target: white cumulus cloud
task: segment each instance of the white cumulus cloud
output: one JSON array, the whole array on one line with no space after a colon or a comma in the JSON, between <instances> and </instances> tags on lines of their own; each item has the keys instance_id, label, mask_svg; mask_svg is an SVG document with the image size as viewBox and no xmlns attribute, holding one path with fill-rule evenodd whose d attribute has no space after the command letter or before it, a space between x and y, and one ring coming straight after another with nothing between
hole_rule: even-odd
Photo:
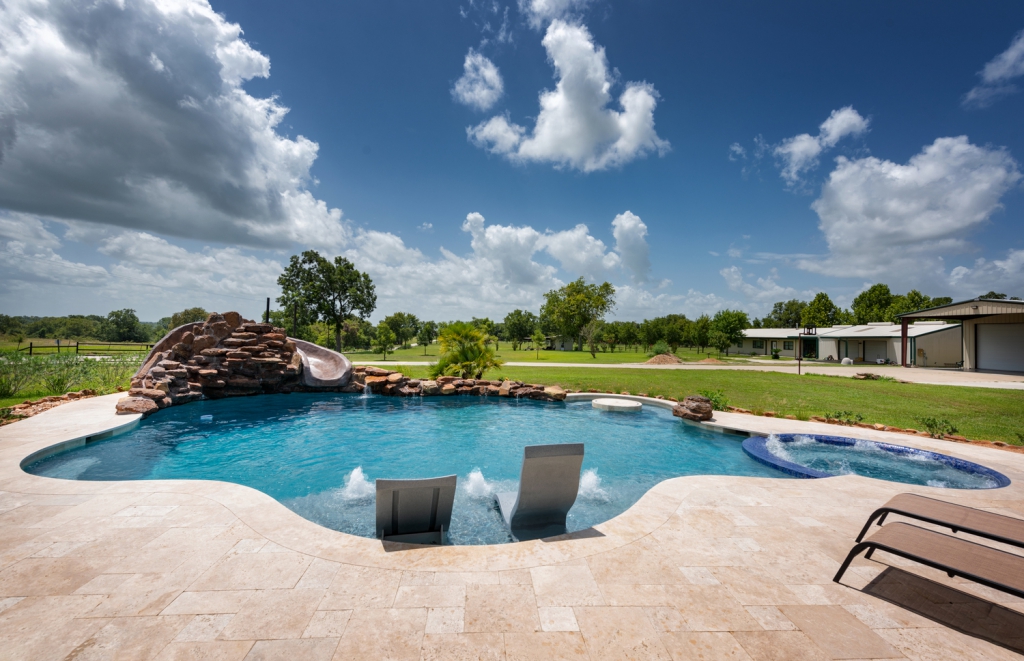
<instances>
[{"instance_id":1,"label":"white cumulus cloud","mask_svg":"<svg viewBox=\"0 0 1024 661\"><path fill-rule=\"evenodd\" d=\"M627 210L614 218L612 222L613 234L616 241L616 251L620 256L623 265L630 271L634 283L640 284L645 282L649 279L651 267L649 246L646 239L647 233L647 227L640 217Z\"/></svg>"},{"instance_id":2,"label":"white cumulus cloud","mask_svg":"<svg viewBox=\"0 0 1024 661\"><path fill-rule=\"evenodd\" d=\"M275 98L254 98L241 87L245 81L270 74L270 60L243 40L241 28L213 10L206 0L96 0L88 3L51 0L8 0L0 5L0 208L52 218L89 221L182 237L268 247L285 247L294 242L337 250L351 238L339 212L314 197L308 188L319 145L304 137L287 138L277 131L287 111Z\"/></svg>"},{"instance_id":3,"label":"white cumulus cloud","mask_svg":"<svg viewBox=\"0 0 1024 661\"><path fill-rule=\"evenodd\" d=\"M453 98L463 104L481 111L489 110L503 94L503 81L497 66L488 58L471 48L464 59L464 73L456 82L451 91Z\"/></svg>"},{"instance_id":4,"label":"white cumulus cloud","mask_svg":"<svg viewBox=\"0 0 1024 661\"><path fill-rule=\"evenodd\" d=\"M972 145L966 136L938 138L903 165L874 157L851 160L841 156L812 207L820 219L819 226L829 247L828 256L800 258L797 263L801 268L826 275L894 280L911 283L945 281L943 256L969 249L967 234L986 222L999 209L1001 197L1022 180L1018 165L1006 150Z\"/></svg>"},{"instance_id":5,"label":"white cumulus cloud","mask_svg":"<svg viewBox=\"0 0 1024 661\"><path fill-rule=\"evenodd\" d=\"M799 183L804 172L817 166L819 155L824 151L833 147L844 137L863 134L868 128L869 120L863 117L850 105L833 111L830 115L819 127L819 134L815 136L805 133L786 139L776 146L773 152L781 164L781 175L788 185L793 186Z\"/></svg>"},{"instance_id":6,"label":"white cumulus cloud","mask_svg":"<svg viewBox=\"0 0 1024 661\"><path fill-rule=\"evenodd\" d=\"M574 14L582 11L589 5L592 0L519 0L518 5L520 11L524 16L531 27L538 30L549 21L556 19L565 19L570 17Z\"/></svg>"},{"instance_id":7,"label":"white cumulus cloud","mask_svg":"<svg viewBox=\"0 0 1024 661\"><path fill-rule=\"evenodd\" d=\"M962 102L965 107L984 107L988 106L1000 97L1018 91L1018 87L1011 81L1024 75L1024 29L1016 35L1007 49L988 62L979 73L981 82L966 94Z\"/></svg>"},{"instance_id":8,"label":"white cumulus cloud","mask_svg":"<svg viewBox=\"0 0 1024 661\"><path fill-rule=\"evenodd\" d=\"M658 136L654 127L654 113L659 93L647 82L628 82L618 100L619 110L609 107L613 100L610 91L615 81L609 69L604 48L596 46L591 35L585 26L554 19L549 26L542 42L559 79L556 88L540 94L540 112L531 131L510 121L506 116L496 116L467 130L468 137L474 144L516 162L544 162L588 172L621 166L650 152L666 153L671 146Z\"/></svg>"}]
</instances>

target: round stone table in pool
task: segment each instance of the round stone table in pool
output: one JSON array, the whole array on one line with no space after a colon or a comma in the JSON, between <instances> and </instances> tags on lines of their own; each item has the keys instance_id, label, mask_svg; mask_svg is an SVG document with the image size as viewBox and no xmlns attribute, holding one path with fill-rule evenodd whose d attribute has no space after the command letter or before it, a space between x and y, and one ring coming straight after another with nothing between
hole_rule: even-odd
<instances>
[{"instance_id":1,"label":"round stone table in pool","mask_svg":"<svg viewBox=\"0 0 1024 661\"><path fill-rule=\"evenodd\" d=\"M602 398L592 400L592 407L605 411L616 412L637 412L641 410L643 406L641 402L620 399Z\"/></svg>"}]
</instances>

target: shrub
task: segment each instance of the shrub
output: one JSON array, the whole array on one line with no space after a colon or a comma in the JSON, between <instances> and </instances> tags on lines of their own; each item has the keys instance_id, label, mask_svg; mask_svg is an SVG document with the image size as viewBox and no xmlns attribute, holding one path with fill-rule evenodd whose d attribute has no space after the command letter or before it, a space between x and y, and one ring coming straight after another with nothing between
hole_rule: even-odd
<instances>
[{"instance_id":1,"label":"shrub","mask_svg":"<svg viewBox=\"0 0 1024 661\"><path fill-rule=\"evenodd\" d=\"M658 340L652 347L651 351L648 355L652 357L657 355L668 354L672 353L670 346L663 340Z\"/></svg>"},{"instance_id":2,"label":"shrub","mask_svg":"<svg viewBox=\"0 0 1024 661\"><path fill-rule=\"evenodd\" d=\"M845 425L852 425L863 420L863 416L858 413L854 413L850 411L826 411L823 416L829 419L834 419Z\"/></svg>"},{"instance_id":3,"label":"shrub","mask_svg":"<svg viewBox=\"0 0 1024 661\"><path fill-rule=\"evenodd\" d=\"M51 395L60 395L76 389L87 376L87 367L82 359L74 354L52 354L40 361L40 378L45 392Z\"/></svg>"},{"instance_id":4,"label":"shrub","mask_svg":"<svg viewBox=\"0 0 1024 661\"><path fill-rule=\"evenodd\" d=\"M946 419L939 419L927 417L925 418L919 418L918 421L933 438L941 438L947 435L958 434L958 429Z\"/></svg>"},{"instance_id":5,"label":"shrub","mask_svg":"<svg viewBox=\"0 0 1024 661\"><path fill-rule=\"evenodd\" d=\"M714 409L720 411L726 411L729 405L729 403L722 390L716 390L705 389L697 391L699 394L709 399Z\"/></svg>"},{"instance_id":6,"label":"shrub","mask_svg":"<svg viewBox=\"0 0 1024 661\"><path fill-rule=\"evenodd\" d=\"M119 387L126 388L130 383L131 377L141 365L145 357L143 353L127 353L89 362L88 370L95 389L105 393L115 393Z\"/></svg>"},{"instance_id":7,"label":"shrub","mask_svg":"<svg viewBox=\"0 0 1024 661\"><path fill-rule=\"evenodd\" d=\"M33 361L27 356L20 352L13 351L9 352L0 352L0 398L7 398L14 397L31 382L33 375Z\"/></svg>"},{"instance_id":8,"label":"shrub","mask_svg":"<svg viewBox=\"0 0 1024 661\"><path fill-rule=\"evenodd\" d=\"M504 363L496 358L494 349L486 344L487 336L473 325L463 322L452 322L440 332L440 356L438 362L431 365L428 372L431 378L442 376L458 376L462 378L481 378L485 371L500 366Z\"/></svg>"}]
</instances>

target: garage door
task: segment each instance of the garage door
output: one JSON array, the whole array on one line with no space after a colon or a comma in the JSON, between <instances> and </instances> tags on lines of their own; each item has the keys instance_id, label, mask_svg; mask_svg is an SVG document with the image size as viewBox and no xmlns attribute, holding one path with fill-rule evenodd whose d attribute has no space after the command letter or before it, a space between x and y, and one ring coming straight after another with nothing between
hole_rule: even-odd
<instances>
[{"instance_id":1,"label":"garage door","mask_svg":"<svg viewBox=\"0 0 1024 661\"><path fill-rule=\"evenodd\" d=\"M879 359L884 360L887 358L887 342L883 340L884 341L865 341L865 362L874 363Z\"/></svg>"},{"instance_id":2,"label":"garage door","mask_svg":"<svg viewBox=\"0 0 1024 661\"><path fill-rule=\"evenodd\" d=\"M1024 372L1024 324L978 324L977 329L976 345L978 369L988 370Z\"/></svg>"}]
</instances>

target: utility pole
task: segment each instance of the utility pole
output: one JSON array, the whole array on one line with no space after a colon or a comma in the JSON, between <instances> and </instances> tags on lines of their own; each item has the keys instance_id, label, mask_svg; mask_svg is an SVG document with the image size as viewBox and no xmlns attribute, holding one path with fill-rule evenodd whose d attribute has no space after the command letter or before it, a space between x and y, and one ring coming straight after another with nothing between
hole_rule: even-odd
<instances>
[{"instance_id":1,"label":"utility pole","mask_svg":"<svg viewBox=\"0 0 1024 661\"><path fill-rule=\"evenodd\" d=\"M265 318L264 323L270 323L270 298L269 296L266 300L266 307Z\"/></svg>"}]
</instances>

